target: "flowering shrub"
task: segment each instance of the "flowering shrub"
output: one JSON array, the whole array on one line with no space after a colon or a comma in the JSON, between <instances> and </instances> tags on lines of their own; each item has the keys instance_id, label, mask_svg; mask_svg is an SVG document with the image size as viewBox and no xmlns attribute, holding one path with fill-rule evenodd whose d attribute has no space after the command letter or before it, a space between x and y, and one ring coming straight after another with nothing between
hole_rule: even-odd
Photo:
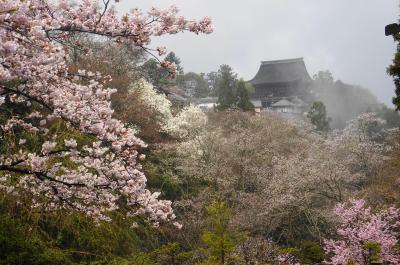
<instances>
[{"instance_id":1,"label":"flowering shrub","mask_svg":"<svg viewBox=\"0 0 400 265\"><path fill-rule=\"evenodd\" d=\"M187 177L209 181L204 193L200 193L195 201L199 204L204 203L213 196L224 196L232 202L233 222L242 229L257 232L260 226L269 234L277 235L273 240L281 240L285 243L293 242L305 234L316 242L332 222L330 205L342 202L353 192L360 192L367 182L377 178L381 166L384 160L387 147L384 141L377 142L369 138L357 138L357 130L348 130L327 135L316 134L312 129L270 114L258 117L243 113L210 113L206 125L197 140L184 141L178 145L178 167Z\"/></svg>"},{"instance_id":2,"label":"flowering shrub","mask_svg":"<svg viewBox=\"0 0 400 265\"><path fill-rule=\"evenodd\" d=\"M377 213L372 213L371 208L365 206L365 200L353 200L346 204L342 203L337 205L335 209L335 213L339 219L339 227L336 231L340 237L338 240L325 240L325 252L333 254L332 260L333 264L341 264L356 263L362 265L370 264L371 261L378 261L387 262L390 264L399 264L400 260L400 255L395 249L399 237L398 228L400 228L400 210L392 207Z\"/></svg>"},{"instance_id":3,"label":"flowering shrub","mask_svg":"<svg viewBox=\"0 0 400 265\"><path fill-rule=\"evenodd\" d=\"M156 91L151 84L144 80L140 80L132 85L131 90L138 92L139 99L143 102L142 103L150 108L156 113L157 123L159 123L161 130L165 131L172 118L171 107L171 103L164 94L160 94L156 92Z\"/></svg>"},{"instance_id":4,"label":"flowering shrub","mask_svg":"<svg viewBox=\"0 0 400 265\"><path fill-rule=\"evenodd\" d=\"M362 140L380 140L388 133L385 129L386 121L378 117L376 113L370 112L366 112L368 113L363 113L358 116L354 119L350 121L345 129L343 134L348 137L353 137L358 136Z\"/></svg>"},{"instance_id":5,"label":"flowering shrub","mask_svg":"<svg viewBox=\"0 0 400 265\"><path fill-rule=\"evenodd\" d=\"M203 111L199 108L195 106L191 105L183 109L183 110L170 120L166 126L165 131L177 138L183 140L193 138L197 136L204 128L207 122L207 118Z\"/></svg>"},{"instance_id":6,"label":"flowering shrub","mask_svg":"<svg viewBox=\"0 0 400 265\"><path fill-rule=\"evenodd\" d=\"M152 193L146 189L146 179L137 161L139 148L145 146L144 142L135 135L135 130L125 127L123 123L113 117L113 111L110 106L110 96L115 90L104 87L110 78L81 69L75 74L70 73L67 66L69 46L85 49L73 40L73 34L84 34L104 37L116 42L123 42L151 51L146 46L150 44L151 37L177 33L186 30L196 33L208 33L212 31L210 19L206 18L198 22L188 20L177 15L178 11L175 7L163 11L153 7L147 14L136 9L120 18L109 0L105 0L101 5L97 1L83 0L73 4L66 0L55 1L37 0L28 1L20 0L6 0L0 2L0 105L2 116L0 120L0 142L6 142L0 154L0 173L1 187L11 190L16 186L16 191L23 189L30 191L34 196L33 203L35 207L43 206L48 211L62 208L78 210L99 220L108 220L106 212L116 209L118 200L124 199L130 210L129 215L146 214L151 221L174 219L170 201L157 200L159 193ZM174 69L168 65L168 70L174 75Z\"/></svg>"}]
</instances>

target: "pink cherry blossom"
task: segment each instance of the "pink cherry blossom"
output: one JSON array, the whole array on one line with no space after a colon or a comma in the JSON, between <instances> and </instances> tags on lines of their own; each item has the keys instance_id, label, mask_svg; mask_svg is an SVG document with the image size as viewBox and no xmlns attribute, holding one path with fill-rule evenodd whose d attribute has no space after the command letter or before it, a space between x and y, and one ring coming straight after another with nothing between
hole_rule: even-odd
<instances>
[{"instance_id":1,"label":"pink cherry blossom","mask_svg":"<svg viewBox=\"0 0 400 265\"><path fill-rule=\"evenodd\" d=\"M380 248L379 256L382 262L386 262L389 264L400 264L400 255L395 249L399 236L398 230L400 227L400 210L392 207L377 213L372 213L371 208L365 206L365 200L350 200L349 205L345 204L338 204L335 209L335 213L339 219L339 227L336 233L341 237L337 240L325 240L325 252L333 254L332 261L333 264L346 264L350 262L356 263L362 265L368 265L368 250L364 249L364 244L371 242L378 244Z\"/></svg>"},{"instance_id":2,"label":"pink cherry blossom","mask_svg":"<svg viewBox=\"0 0 400 265\"><path fill-rule=\"evenodd\" d=\"M0 108L4 108L6 99L11 104L24 104L28 107L40 105L41 111L22 114L15 114L1 125L0 142L5 135L13 135L15 128L21 128L31 134L47 137L40 152L30 152L22 149L6 156L0 155L0 170L10 177L14 174L20 177L17 186L32 193L34 207L43 207L47 210L62 209L72 209L83 212L98 220L109 220L106 213L118 208L117 201L123 197L130 210L129 215L143 214L156 225L161 221L173 220L175 216L171 208L171 202L158 199L160 193L153 193L146 189L146 178L138 161L138 149L147 145L135 135L135 131L113 117L110 98L115 89L104 86L111 78L95 73L91 73L82 69L75 74L70 73L68 67L70 46L81 48L79 43L74 41L73 35L82 33L108 38L118 43L123 42L130 45L140 47L147 51L154 50L147 47L151 42L152 37L187 31L197 33L208 33L212 31L210 19L206 18L198 22L188 20L178 15L178 10L174 7L164 10L153 8L147 13L136 10L121 16L117 14L111 0L98 1L92 0L71 1L65 0L54 1L46 0L5 0L0 2ZM57 139L58 135L46 128L49 122L57 119L62 120L68 128L96 139L91 143L79 144L75 139L64 140L64 146ZM9 191L10 182L2 178L0 186ZM162 66L166 67L173 75L176 70L174 66L163 62ZM53 162L68 159L74 166Z\"/></svg>"}]
</instances>

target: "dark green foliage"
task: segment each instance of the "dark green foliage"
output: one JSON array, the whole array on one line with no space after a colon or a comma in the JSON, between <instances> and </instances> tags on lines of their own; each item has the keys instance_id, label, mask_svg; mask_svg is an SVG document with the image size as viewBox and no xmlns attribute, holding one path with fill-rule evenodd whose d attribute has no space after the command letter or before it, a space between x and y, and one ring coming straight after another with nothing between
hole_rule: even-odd
<instances>
[{"instance_id":1,"label":"dark green foliage","mask_svg":"<svg viewBox=\"0 0 400 265\"><path fill-rule=\"evenodd\" d=\"M330 120L331 119L327 118L327 113L325 105L322 102L318 101L314 102L309 111L307 115L311 122L316 128L316 130L322 132L326 132L330 130L329 122Z\"/></svg>"},{"instance_id":2,"label":"dark green foliage","mask_svg":"<svg viewBox=\"0 0 400 265\"><path fill-rule=\"evenodd\" d=\"M244 111L250 111L254 110L254 106L250 100L248 95L249 91L248 90L250 89L242 78L237 83L236 87L237 103L237 107Z\"/></svg>"},{"instance_id":3,"label":"dark green foliage","mask_svg":"<svg viewBox=\"0 0 400 265\"><path fill-rule=\"evenodd\" d=\"M234 73L232 68L228 65L221 65L221 66L218 72L219 77L217 85L218 105L218 110L222 111L230 108L234 106L236 102L235 92L235 88L237 80L237 74Z\"/></svg>"},{"instance_id":4,"label":"dark green foliage","mask_svg":"<svg viewBox=\"0 0 400 265\"><path fill-rule=\"evenodd\" d=\"M302 263L307 264L316 264L320 263L325 260L325 255L322 247L318 243L314 242L305 242L302 244L301 251L301 257Z\"/></svg>"},{"instance_id":5,"label":"dark green foliage","mask_svg":"<svg viewBox=\"0 0 400 265\"><path fill-rule=\"evenodd\" d=\"M299 258L300 256L301 250L297 248L291 247L287 247L289 248L283 248L279 250L279 254L283 255L285 254L289 254L291 255Z\"/></svg>"},{"instance_id":6,"label":"dark green foliage","mask_svg":"<svg viewBox=\"0 0 400 265\"><path fill-rule=\"evenodd\" d=\"M143 164L143 168L148 181L147 184L150 189L160 191L162 192L161 198L176 201L193 197L205 186L210 185L204 180L182 176L179 170L179 164L177 160L176 152L173 150L164 149L166 150L155 150L147 155L147 157Z\"/></svg>"},{"instance_id":7,"label":"dark green foliage","mask_svg":"<svg viewBox=\"0 0 400 265\"><path fill-rule=\"evenodd\" d=\"M176 82L176 80L172 79L169 78L169 71L164 68L160 68L159 66L159 62L155 59L151 58L145 62L141 67L141 69L144 73L149 82L153 84L156 88L159 88L163 86L169 84L173 83L172 84ZM183 73L183 69L181 65L181 61L179 57L176 56L174 52L170 52L165 58L166 61L170 62L175 63L175 64L177 68L177 73L180 75L184 74Z\"/></svg>"},{"instance_id":8,"label":"dark green foliage","mask_svg":"<svg viewBox=\"0 0 400 265\"><path fill-rule=\"evenodd\" d=\"M233 229L230 225L230 213L229 209L224 202L217 201L207 208L207 212L211 223L211 229L203 232L201 237L203 242L206 244L206 248L209 254L209 260L218 264L224 264L233 257L231 257L232 252L237 245L242 242L245 238L244 234L237 231Z\"/></svg>"},{"instance_id":9,"label":"dark green foliage","mask_svg":"<svg viewBox=\"0 0 400 265\"><path fill-rule=\"evenodd\" d=\"M184 193L184 189L183 184L180 180L178 175L176 162L174 158L175 156L174 152L165 151L155 152L149 155L146 160L144 164L144 169L148 180L148 184L150 188L162 191L163 198L174 201L180 199Z\"/></svg>"},{"instance_id":10,"label":"dark green foliage","mask_svg":"<svg viewBox=\"0 0 400 265\"><path fill-rule=\"evenodd\" d=\"M394 83L396 88L395 89L395 95L392 100L393 104L394 104L397 111L399 111L400 109L400 34L395 34L394 39L397 44L397 48L392 64L388 67L387 71L389 75L393 77Z\"/></svg>"},{"instance_id":11,"label":"dark green foliage","mask_svg":"<svg viewBox=\"0 0 400 265\"><path fill-rule=\"evenodd\" d=\"M7 155L11 154L20 148L17 144L19 139L23 138L27 140L25 147L29 150L37 151L41 149L41 146L43 142L43 137L29 133L20 126L15 126L14 130L12 135L8 134L3 134L3 132L0 128L0 132L3 138L0 143L0 155ZM38 104L34 103L29 107L22 103L11 103L9 97L7 96L4 104L0 105L0 125L4 125L7 120L14 116L24 115L32 111L39 110ZM5 86L11 89L14 86L19 84L19 82L10 82ZM39 119L35 119L31 122L34 124L39 122Z\"/></svg>"},{"instance_id":12,"label":"dark green foliage","mask_svg":"<svg viewBox=\"0 0 400 265\"><path fill-rule=\"evenodd\" d=\"M133 219L127 219L123 213L123 208L118 212L113 213L111 223L97 223L82 214L70 212L45 213L29 208L29 196L17 198L9 195L1 194L0 207L0 264L32 264L36 265L55 264L111 264L116 258L128 260L139 253L157 247L154 229L137 219L139 225L137 229L132 228ZM17 199L22 201L19 203L14 203Z\"/></svg>"},{"instance_id":13,"label":"dark green foliage","mask_svg":"<svg viewBox=\"0 0 400 265\"><path fill-rule=\"evenodd\" d=\"M165 58L166 61L173 63L175 63L175 64L177 68L177 73L181 75L185 72L183 72L183 67L181 65L181 59L179 57L178 58L174 52L170 52Z\"/></svg>"},{"instance_id":14,"label":"dark green foliage","mask_svg":"<svg viewBox=\"0 0 400 265\"><path fill-rule=\"evenodd\" d=\"M183 251L179 243L170 243L168 244L163 246L153 251L149 256L151 256L153 260L157 261L157 264L174 265L184 264L183 263L191 258L193 254L194 253L190 252Z\"/></svg>"},{"instance_id":15,"label":"dark green foliage","mask_svg":"<svg viewBox=\"0 0 400 265\"><path fill-rule=\"evenodd\" d=\"M24 224L19 221L7 216L2 215L0 218L0 264L69 264L66 253L63 253L60 249L52 248L49 246L36 235L32 236L29 239L27 236L29 232Z\"/></svg>"},{"instance_id":16,"label":"dark green foliage","mask_svg":"<svg viewBox=\"0 0 400 265\"><path fill-rule=\"evenodd\" d=\"M318 244L319 243L306 241L307 242L303 242L299 248L295 247L289 247L280 249L279 252L280 255L284 255L286 254L290 256L295 260L300 262L300 264L319 264L324 261L325 257L325 255L322 247Z\"/></svg>"},{"instance_id":17,"label":"dark green foliage","mask_svg":"<svg viewBox=\"0 0 400 265\"><path fill-rule=\"evenodd\" d=\"M362 247L365 251L366 253L365 258L366 264L371 264L371 262L379 262L380 260L381 247L380 247L379 243L372 241L368 241L362 245Z\"/></svg>"},{"instance_id":18,"label":"dark green foliage","mask_svg":"<svg viewBox=\"0 0 400 265\"><path fill-rule=\"evenodd\" d=\"M148 81L153 84L156 88L158 88L169 82L168 81L167 78L169 74L168 71L163 68L159 68L159 63L156 59L151 58L145 62L142 66L142 70L145 74Z\"/></svg>"},{"instance_id":19,"label":"dark green foliage","mask_svg":"<svg viewBox=\"0 0 400 265\"><path fill-rule=\"evenodd\" d=\"M217 93L218 97L217 106L218 110L222 111L227 110L231 108L238 108L244 111L249 111L254 110L254 106L251 102L248 94L252 87L247 84L243 79L237 80L237 74L233 72L232 68L227 65L222 65L218 71L217 84Z\"/></svg>"},{"instance_id":20,"label":"dark green foliage","mask_svg":"<svg viewBox=\"0 0 400 265\"><path fill-rule=\"evenodd\" d=\"M299 248L291 247L286 247L288 248L283 248L279 250L279 254L282 255L286 255L290 257L290 261L288 261L288 264L293 264L293 262L297 262L296 263L301 259L301 251Z\"/></svg>"}]
</instances>

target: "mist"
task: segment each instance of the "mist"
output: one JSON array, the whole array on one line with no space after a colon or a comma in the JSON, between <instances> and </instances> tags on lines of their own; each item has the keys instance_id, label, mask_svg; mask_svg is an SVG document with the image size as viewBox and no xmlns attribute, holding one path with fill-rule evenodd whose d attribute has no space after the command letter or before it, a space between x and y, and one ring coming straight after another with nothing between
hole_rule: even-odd
<instances>
[{"instance_id":1,"label":"mist","mask_svg":"<svg viewBox=\"0 0 400 265\"><path fill-rule=\"evenodd\" d=\"M217 68L222 64L229 64L246 80L253 78L258 69L260 61L303 57L311 77L321 70L330 70L336 78L348 83L364 87L373 93L382 102L390 106L394 88L392 80L386 73L386 68L392 61L395 45L392 38L384 36L384 25L396 22L398 15L398 0L379 1L373 0L358 0L350 1L342 0L332 1L302 0L296 1L284 0L214 1L174 0L156 1L139 0L134 3L123 0L119 11L126 12L135 7L146 10L152 6L166 7L175 4L187 17L198 18L209 15L213 20L214 34L195 38L190 34L178 35L159 39L155 38L152 45L164 44L181 58L185 72L209 72Z\"/></svg>"}]
</instances>

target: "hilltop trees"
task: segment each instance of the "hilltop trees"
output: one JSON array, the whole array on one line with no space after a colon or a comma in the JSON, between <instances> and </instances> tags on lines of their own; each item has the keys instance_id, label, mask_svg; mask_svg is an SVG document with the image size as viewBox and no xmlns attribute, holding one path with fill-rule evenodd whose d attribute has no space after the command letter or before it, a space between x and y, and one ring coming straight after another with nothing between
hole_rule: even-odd
<instances>
[{"instance_id":1,"label":"hilltop trees","mask_svg":"<svg viewBox=\"0 0 400 265\"><path fill-rule=\"evenodd\" d=\"M233 70L230 66L226 65L221 65L220 69L218 71L219 78L217 83L218 107L219 110L225 110L231 107L233 107L236 102L235 95L235 87L237 80L237 74L233 72Z\"/></svg>"},{"instance_id":2,"label":"hilltop trees","mask_svg":"<svg viewBox=\"0 0 400 265\"><path fill-rule=\"evenodd\" d=\"M394 83L396 88L395 91L395 95L392 100L392 101L395 106L397 111L399 111L400 109L400 34L398 34L394 35L394 37L395 42L397 42L397 47L393 62L388 68L387 71L389 75L393 77Z\"/></svg>"},{"instance_id":3,"label":"hilltop trees","mask_svg":"<svg viewBox=\"0 0 400 265\"><path fill-rule=\"evenodd\" d=\"M237 104L236 102L237 107L245 111L250 111L254 110L254 106L250 100L248 95L250 87L249 89L249 86L251 85L247 85L243 79L241 79L237 82L236 86Z\"/></svg>"},{"instance_id":4,"label":"hilltop trees","mask_svg":"<svg viewBox=\"0 0 400 265\"><path fill-rule=\"evenodd\" d=\"M146 145L136 135L133 129L125 127L123 123L112 117L113 111L110 106L110 97L114 90L107 88L109 78L86 70L68 71L69 47L74 46L86 49L78 42L74 42L73 34L80 33L108 38L116 43L126 43L147 50L153 36L172 34L187 30L197 33L210 33L212 29L208 17L196 23L177 16L177 9L160 10L153 7L147 14L136 10L119 18L108 0L101 5L96 1L83 1L73 5L66 1L1 1L0 6L0 37L1 41L0 88L1 129L0 139L2 143L0 151L0 187L10 192L26 191L32 194L32 207L41 207L45 210L70 209L79 211L98 220L109 220L106 213L118 208L118 201L124 199L129 215L145 214L151 222L174 219L170 202L156 199L160 193L151 193L146 187L146 179L138 162L145 157L138 150ZM167 61L161 61L161 65L173 76L176 70L173 64ZM164 48L158 48L160 56L164 53Z\"/></svg>"},{"instance_id":5,"label":"hilltop trees","mask_svg":"<svg viewBox=\"0 0 400 265\"><path fill-rule=\"evenodd\" d=\"M166 56L164 60L176 65L177 74L183 75L182 74L184 73L183 68L181 65L181 60L174 52L169 52Z\"/></svg>"},{"instance_id":6,"label":"hilltop trees","mask_svg":"<svg viewBox=\"0 0 400 265\"><path fill-rule=\"evenodd\" d=\"M222 111L234 107L236 107L245 111L254 110L254 105L250 102L248 94L249 92L249 88L247 84L242 79L238 80L237 75L230 66L226 65L222 65L218 72L217 86L218 104L218 110Z\"/></svg>"},{"instance_id":7,"label":"hilltop trees","mask_svg":"<svg viewBox=\"0 0 400 265\"><path fill-rule=\"evenodd\" d=\"M331 119L330 127L334 129L341 129L346 126L346 122L355 118L362 113L367 111L370 108L375 108L379 103L375 96L370 93L367 89L357 86L345 83L339 80L335 80L332 74L328 71L323 71L314 76L314 81L311 88L313 97L311 101L322 101L326 108L328 114Z\"/></svg>"},{"instance_id":8,"label":"hilltop trees","mask_svg":"<svg viewBox=\"0 0 400 265\"><path fill-rule=\"evenodd\" d=\"M151 83L159 90L162 86L174 81L169 77L171 77L168 68L160 67L158 59L150 58L141 66L141 69L144 73L146 79ZM167 54L164 60L165 64L173 68L176 68L176 74L183 75L183 67L181 66L181 62L180 58L176 56L175 52L171 52ZM164 50L159 50L162 51Z\"/></svg>"},{"instance_id":9,"label":"hilltop trees","mask_svg":"<svg viewBox=\"0 0 400 265\"><path fill-rule=\"evenodd\" d=\"M325 105L321 102L318 101L313 103L307 115L307 116L310 120L311 123L315 126L316 130L322 132L326 132L330 130L329 124L330 120L331 119L327 118L327 113Z\"/></svg>"}]
</instances>

